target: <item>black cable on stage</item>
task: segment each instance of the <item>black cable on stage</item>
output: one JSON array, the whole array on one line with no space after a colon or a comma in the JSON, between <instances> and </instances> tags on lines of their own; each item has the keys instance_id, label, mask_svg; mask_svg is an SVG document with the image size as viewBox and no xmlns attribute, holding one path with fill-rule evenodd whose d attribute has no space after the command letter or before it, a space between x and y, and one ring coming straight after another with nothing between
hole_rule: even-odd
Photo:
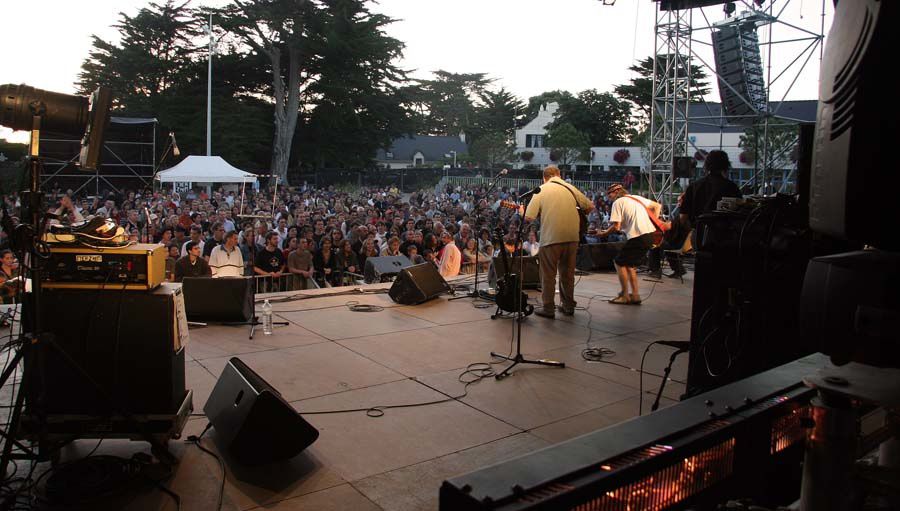
<instances>
[{"instance_id":1,"label":"black cable on stage","mask_svg":"<svg viewBox=\"0 0 900 511\"><path fill-rule=\"evenodd\" d=\"M198 436L191 435L186 440L187 443L191 443L198 447L202 451L216 459L222 471L222 477L218 501L217 510L221 510L223 502L227 473L225 465L220 456L214 452L204 447L201 443L202 438L208 430L212 427L211 421Z\"/></svg>"}]
</instances>

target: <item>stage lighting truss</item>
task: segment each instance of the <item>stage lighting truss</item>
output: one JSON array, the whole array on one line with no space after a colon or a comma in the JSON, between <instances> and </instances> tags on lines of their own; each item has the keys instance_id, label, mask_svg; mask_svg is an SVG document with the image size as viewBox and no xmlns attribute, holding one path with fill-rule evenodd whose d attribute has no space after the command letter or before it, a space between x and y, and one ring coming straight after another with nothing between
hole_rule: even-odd
<instances>
[{"instance_id":1,"label":"stage lighting truss","mask_svg":"<svg viewBox=\"0 0 900 511\"><path fill-rule=\"evenodd\" d=\"M778 110L804 71L817 72L824 46L826 8L831 2L823 2L820 9L801 23L786 19L788 8L797 3L790 0L742 0L735 2L738 11L727 17L720 5L677 10L663 10L660 3L654 1L656 12L653 55L669 57L655 59L653 81L653 104L650 130L649 173L651 194L660 202L674 204L672 163L676 157L693 155L700 149L688 134L688 125L717 127L720 134L737 125L726 118L723 111L716 112L707 105L703 115L689 115L692 83L689 71L692 65L700 67L710 78L710 84L718 86L723 77L717 73L712 48L712 33L725 27L754 28L758 36L764 79L762 91L755 91L764 96L763 109L759 109L759 98L741 97L755 111L741 125L754 124L761 126L764 135L758 148L752 173L746 180L741 176L739 185L757 186L769 182L774 163L783 161L790 153L791 147L768 151L768 129L801 121L786 116ZM780 191L785 191L784 186L797 173L795 164L782 182ZM778 55L778 62L773 62L773 53ZM818 18L815 28L812 20Z\"/></svg>"}]
</instances>

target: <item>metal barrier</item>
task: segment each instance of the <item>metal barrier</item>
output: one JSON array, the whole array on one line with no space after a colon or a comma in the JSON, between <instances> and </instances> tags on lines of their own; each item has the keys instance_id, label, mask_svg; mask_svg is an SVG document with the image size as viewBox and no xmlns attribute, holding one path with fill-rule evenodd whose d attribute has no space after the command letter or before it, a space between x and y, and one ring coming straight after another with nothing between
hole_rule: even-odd
<instances>
[{"instance_id":1,"label":"metal barrier","mask_svg":"<svg viewBox=\"0 0 900 511\"><path fill-rule=\"evenodd\" d=\"M535 188L543 184L543 180L538 178L502 178L498 180L497 188L506 188L518 190ZM488 177L448 176L442 181L452 186L460 186L464 187L477 186L488 186L493 180ZM610 180L574 180L570 182L581 191L604 191L611 185L618 182Z\"/></svg>"},{"instance_id":2,"label":"metal barrier","mask_svg":"<svg viewBox=\"0 0 900 511\"><path fill-rule=\"evenodd\" d=\"M295 291L321 288L316 275L306 278L288 273L286 273L277 278L272 276L254 275L256 293L267 293L289 291ZM349 272L338 272L338 280L341 286L352 286L364 283L364 277L358 274ZM325 287L334 287L331 283L325 280Z\"/></svg>"}]
</instances>

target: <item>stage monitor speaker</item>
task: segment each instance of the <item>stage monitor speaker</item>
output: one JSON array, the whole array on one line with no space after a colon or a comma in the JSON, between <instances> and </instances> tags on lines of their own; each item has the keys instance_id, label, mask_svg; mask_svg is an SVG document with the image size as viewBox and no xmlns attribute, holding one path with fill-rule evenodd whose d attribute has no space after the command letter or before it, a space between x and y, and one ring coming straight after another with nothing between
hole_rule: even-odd
<instances>
[{"instance_id":1,"label":"stage monitor speaker","mask_svg":"<svg viewBox=\"0 0 900 511\"><path fill-rule=\"evenodd\" d=\"M201 322L223 322L243 323L252 321L255 308L255 283L253 277L231 277L217 278L200 277L196 278L185 278L182 283L187 320Z\"/></svg>"},{"instance_id":2,"label":"stage monitor speaker","mask_svg":"<svg viewBox=\"0 0 900 511\"><path fill-rule=\"evenodd\" d=\"M40 404L40 412L50 415L72 415L105 416L125 411L135 415L171 414L177 411L185 396L185 362L183 345L188 335L180 284L164 283L155 290L146 292L74 289L45 289L41 296L42 328L52 336L52 342L42 342L29 352L35 359L26 361L29 404Z\"/></svg>"},{"instance_id":3,"label":"stage monitor speaker","mask_svg":"<svg viewBox=\"0 0 900 511\"><path fill-rule=\"evenodd\" d=\"M220 448L228 452L238 463L248 466L258 466L286 460L294 457L314 442L319 437L319 431L309 423L268 383L239 359L233 356L227 363L204 407L205 414L215 429L215 440Z\"/></svg>"},{"instance_id":4,"label":"stage monitor speaker","mask_svg":"<svg viewBox=\"0 0 900 511\"><path fill-rule=\"evenodd\" d=\"M407 256L395 256L370 257L366 259L364 271L364 279L366 283L376 283L385 282L397 276L402 269L412 266L412 263Z\"/></svg>"},{"instance_id":5,"label":"stage monitor speaker","mask_svg":"<svg viewBox=\"0 0 900 511\"><path fill-rule=\"evenodd\" d=\"M724 113L731 124L752 124L759 113L766 111L766 90L756 28L754 23L737 23L712 31L713 47L716 65L716 72L719 77L718 86Z\"/></svg>"},{"instance_id":6,"label":"stage monitor speaker","mask_svg":"<svg viewBox=\"0 0 900 511\"><path fill-rule=\"evenodd\" d=\"M576 260L576 269L584 271L609 271L615 269L613 261L615 257L624 245L624 242L607 242L603 243L584 244L580 246L578 252Z\"/></svg>"},{"instance_id":7,"label":"stage monitor speaker","mask_svg":"<svg viewBox=\"0 0 900 511\"><path fill-rule=\"evenodd\" d=\"M450 291L450 287L432 263L428 262L406 268L400 271L389 291L389 295L394 302L406 305L413 305L422 303Z\"/></svg>"},{"instance_id":8,"label":"stage monitor speaker","mask_svg":"<svg viewBox=\"0 0 900 511\"><path fill-rule=\"evenodd\" d=\"M535 289L540 288L540 271L539 262L537 256L524 256L522 262L523 268L522 275L523 273L522 287L525 289ZM503 263L503 257L494 257L492 263L493 270L491 284L492 286L496 286L496 281L502 279L506 274L506 269ZM510 264L513 268L513 272L519 272L519 262L518 257L509 256Z\"/></svg>"},{"instance_id":9,"label":"stage monitor speaker","mask_svg":"<svg viewBox=\"0 0 900 511\"><path fill-rule=\"evenodd\" d=\"M673 158L673 174L675 178L694 178L697 164L697 160L693 157L687 156L679 156Z\"/></svg>"}]
</instances>

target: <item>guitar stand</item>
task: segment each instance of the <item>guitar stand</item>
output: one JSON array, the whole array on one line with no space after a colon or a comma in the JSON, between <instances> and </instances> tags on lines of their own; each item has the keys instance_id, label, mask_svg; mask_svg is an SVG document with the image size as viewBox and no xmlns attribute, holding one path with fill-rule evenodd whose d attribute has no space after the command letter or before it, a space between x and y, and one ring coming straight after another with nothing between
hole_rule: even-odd
<instances>
[{"instance_id":1,"label":"guitar stand","mask_svg":"<svg viewBox=\"0 0 900 511\"><path fill-rule=\"evenodd\" d=\"M517 317L517 321L522 322L528 316L529 316L533 313L534 309L533 305L529 304L524 308L526 309L521 316ZM504 316L502 308L498 304L496 311L489 318L493 320Z\"/></svg>"}]
</instances>

